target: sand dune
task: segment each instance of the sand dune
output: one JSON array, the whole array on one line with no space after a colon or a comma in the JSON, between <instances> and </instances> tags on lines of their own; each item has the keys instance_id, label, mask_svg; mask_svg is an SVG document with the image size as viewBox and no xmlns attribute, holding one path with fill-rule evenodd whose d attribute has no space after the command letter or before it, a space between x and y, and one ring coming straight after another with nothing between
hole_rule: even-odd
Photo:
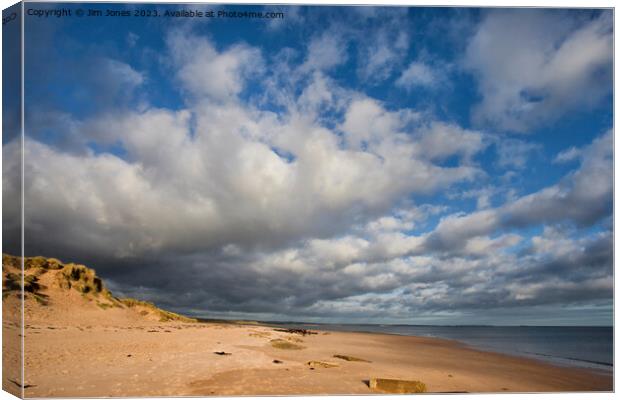
<instances>
[{"instance_id":1,"label":"sand dune","mask_svg":"<svg viewBox=\"0 0 620 400\"><path fill-rule=\"evenodd\" d=\"M612 391L612 375L588 370L558 367L531 360L474 350L453 341L377 334L326 332L306 336L259 325L203 323L161 310L147 303L115 298L92 271L84 267L40 258L26 260L26 277L33 276L26 292L24 337L25 357L24 394L29 397L60 397L221 395L306 394L362 394L379 393L369 388L369 380L376 377L422 381L428 392ZM9 291L3 302L5 335L10 331L19 334L19 326L9 326L19 307L18 290ZM14 258L4 256L3 280L6 288L11 286L9 274L19 274ZM14 393L19 391L20 379L14 372L5 370L3 387ZM19 357L13 342L2 343L6 354Z\"/></svg>"}]
</instances>

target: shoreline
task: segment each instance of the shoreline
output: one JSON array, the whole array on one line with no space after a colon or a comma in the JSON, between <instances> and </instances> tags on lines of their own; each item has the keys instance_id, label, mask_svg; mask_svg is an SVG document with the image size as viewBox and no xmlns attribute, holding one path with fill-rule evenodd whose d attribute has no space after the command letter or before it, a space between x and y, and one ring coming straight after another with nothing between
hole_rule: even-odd
<instances>
[{"instance_id":1,"label":"shoreline","mask_svg":"<svg viewBox=\"0 0 620 400\"><path fill-rule=\"evenodd\" d=\"M464 339L452 338L429 335L419 335L408 333L374 331L356 330L355 329L329 330L330 324L283 323L281 326L276 323L263 323L257 322L263 326L274 328L289 327L304 327L304 329L313 329L320 332L344 332L366 334L389 335L396 336L426 338L452 341L464 347L480 351L494 353L531 360L535 360L544 363L562 367L583 369L598 372L613 374L614 364L583 359L572 358L548 354L536 353L530 353L518 351L501 350L488 345L469 343ZM492 328L501 327L512 328L512 326L495 326L489 325L461 326L408 325L394 325L395 326L408 327L412 326L421 327L437 327L441 328L448 327L460 328L461 327ZM513 326L515 327L538 328L537 326ZM358 325L352 324L350 326L364 326L365 324ZM335 324L339 326L347 326L347 324ZM393 325L377 325L381 327ZM557 328L554 326L548 326L548 328Z\"/></svg>"},{"instance_id":2,"label":"shoreline","mask_svg":"<svg viewBox=\"0 0 620 400\"><path fill-rule=\"evenodd\" d=\"M213 323L158 323L127 325L115 324L111 320L109 325L52 325L42 320L31 322L25 329L26 397L176 396L206 396L352 394L382 394L369 388L368 380L375 378L418 380L425 384L428 392L438 393L455 392L479 393L612 391L613 375L582 368L558 366L538 360L473 349L456 340L437 338L370 333L313 330L318 334L304 335L276 331L272 326Z\"/></svg>"}]
</instances>

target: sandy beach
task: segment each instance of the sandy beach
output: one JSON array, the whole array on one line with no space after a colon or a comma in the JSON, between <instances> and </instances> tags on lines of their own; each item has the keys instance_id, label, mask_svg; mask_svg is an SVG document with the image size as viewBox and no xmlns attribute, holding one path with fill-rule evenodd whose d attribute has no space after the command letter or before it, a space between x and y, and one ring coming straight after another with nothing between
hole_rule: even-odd
<instances>
[{"instance_id":1,"label":"sandy beach","mask_svg":"<svg viewBox=\"0 0 620 400\"><path fill-rule=\"evenodd\" d=\"M26 293L24 339L25 370L24 385L26 397L181 396L252 395L372 394L381 392L370 388L368 382L374 378L389 378L424 382L427 392L496 392L611 391L612 374L593 370L560 367L534 360L475 350L457 342L439 339L381 334L315 331L305 335L259 324L211 323L197 322L135 300L114 298L103 286L99 285L93 271L79 266L34 263L25 271L37 285ZM3 298L4 362L3 387L16 395L20 389L20 376L14 367L19 364L19 299L15 294ZM5 282L12 267L5 264Z\"/></svg>"},{"instance_id":2,"label":"sandy beach","mask_svg":"<svg viewBox=\"0 0 620 400\"><path fill-rule=\"evenodd\" d=\"M352 394L373 394L367 384L369 378L380 377L423 381L429 392L498 392L607 391L612 389L612 376L591 371L558 367L532 360L473 350L451 341L377 334L327 332L306 336L275 331L270 327L215 324L176 324L172 323L135 326L54 326L45 324L29 325L26 329L25 343L26 397L48 397L215 395ZM333 355L346 355L360 358L370 362L342 360ZM292 344L292 349L281 349L273 346L279 340ZM329 367L309 366L310 361L328 362ZM215 352L230 353L221 356Z\"/></svg>"}]
</instances>

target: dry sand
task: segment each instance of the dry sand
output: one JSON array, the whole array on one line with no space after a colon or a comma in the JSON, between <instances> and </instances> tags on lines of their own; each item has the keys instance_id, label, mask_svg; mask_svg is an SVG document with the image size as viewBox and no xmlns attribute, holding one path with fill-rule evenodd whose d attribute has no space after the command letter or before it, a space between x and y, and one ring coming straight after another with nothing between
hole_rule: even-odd
<instances>
[{"instance_id":1,"label":"dry sand","mask_svg":"<svg viewBox=\"0 0 620 400\"><path fill-rule=\"evenodd\" d=\"M366 381L373 377L421 380L430 392L515 392L612 390L612 379L610 374L596 374L592 371L557 367L532 360L473 350L451 341L435 339L374 334L332 332L304 337L275 331L269 327L214 324L166 324L139 326L56 326L45 324L30 325L26 329L25 343L26 397L57 396L61 397L120 396L316 394L372 394ZM273 348L271 341L275 339L282 339L303 347L297 350ZM338 365L332 368L311 368L306 364L310 361L322 361ZM334 358L336 354L352 355L372 362L355 362ZM231 355L216 355L220 350Z\"/></svg>"},{"instance_id":2,"label":"dry sand","mask_svg":"<svg viewBox=\"0 0 620 400\"><path fill-rule=\"evenodd\" d=\"M278 332L269 327L214 324L182 324L168 323L128 326L103 325L97 326L53 326L46 323L26 326L25 347L26 397L157 396L201 395L334 394L372 394L366 381L374 377L421 380L430 392L520 392L612 390L612 379L610 374L596 374L591 371L558 367L526 359L473 350L447 340L374 334L332 332L306 336ZM303 348L295 350L273 348L272 341L280 338ZM321 361L338 365L332 368L312 368L306 364L310 361ZM372 362L356 362L333 358L337 354L352 355ZM231 355L218 355L214 352L225 352Z\"/></svg>"},{"instance_id":3,"label":"dry sand","mask_svg":"<svg viewBox=\"0 0 620 400\"><path fill-rule=\"evenodd\" d=\"M57 285L59 271L47 271L39 275L40 293L49 301L45 306L28 295L25 305L25 397L171 396L252 395L373 394L367 383L370 378L392 378L423 381L429 392L534 392L561 391L612 391L612 374L591 370L559 367L533 360L474 350L453 341L379 334L328 332L305 336L279 331L267 326L212 323L192 323L175 320L164 322L157 310L141 307L101 307L105 295L91 295ZM3 389L19 395L21 377L15 367L19 365L19 300L14 294L3 300L4 362ZM349 361L333 356L342 355L360 358L371 362ZM312 361L327 363L325 368L319 363L307 364Z\"/></svg>"}]
</instances>

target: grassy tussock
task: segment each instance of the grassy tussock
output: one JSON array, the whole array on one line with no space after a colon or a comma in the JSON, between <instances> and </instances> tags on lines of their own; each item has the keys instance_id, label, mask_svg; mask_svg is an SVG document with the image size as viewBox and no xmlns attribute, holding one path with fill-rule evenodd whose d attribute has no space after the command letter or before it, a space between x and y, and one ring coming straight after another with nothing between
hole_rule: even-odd
<instances>
[{"instance_id":1,"label":"grassy tussock","mask_svg":"<svg viewBox=\"0 0 620 400\"><path fill-rule=\"evenodd\" d=\"M91 293L97 295L105 292L107 294L108 292L100 278L96 276L95 271L82 265L72 264L65 265L57 276L57 279L60 286L64 288L72 288L84 294Z\"/></svg>"},{"instance_id":2,"label":"grassy tussock","mask_svg":"<svg viewBox=\"0 0 620 400\"><path fill-rule=\"evenodd\" d=\"M19 274L8 272L10 273L6 273L3 279L3 288L4 292L12 291L21 289L21 274Z\"/></svg>"},{"instance_id":3,"label":"grassy tussock","mask_svg":"<svg viewBox=\"0 0 620 400\"><path fill-rule=\"evenodd\" d=\"M114 305L107 303L105 303L97 302L97 306L102 309L105 310L109 308L115 307L114 306Z\"/></svg>"},{"instance_id":4,"label":"grassy tussock","mask_svg":"<svg viewBox=\"0 0 620 400\"><path fill-rule=\"evenodd\" d=\"M3 267L3 271L10 269L21 269L20 257L17 257L6 254L3 253L2 259Z\"/></svg>"},{"instance_id":5,"label":"grassy tussock","mask_svg":"<svg viewBox=\"0 0 620 400\"><path fill-rule=\"evenodd\" d=\"M40 285L38 276L35 274L31 274L23 276L22 273L6 272L3 277L3 300L7 298L11 293L15 293L18 298L21 298L22 284L22 276L23 278L23 290L26 297L33 297L40 305L49 305L48 296L42 293L42 290L46 289L45 285Z\"/></svg>"},{"instance_id":6,"label":"grassy tussock","mask_svg":"<svg viewBox=\"0 0 620 400\"><path fill-rule=\"evenodd\" d=\"M60 261L54 258L47 258L38 256L36 257L28 257L24 259L24 269L34 269L55 270L62 269L63 265Z\"/></svg>"},{"instance_id":7,"label":"grassy tussock","mask_svg":"<svg viewBox=\"0 0 620 400\"><path fill-rule=\"evenodd\" d=\"M49 296L46 295L41 293L35 293L32 295L35 300L35 301L41 305L46 306L49 304Z\"/></svg>"},{"instance_id":8,"label":"grassy tussock","mask_svg":"<svg viewBox=\"0 0 620 400\"><path fill-rule=\"evenodd\" d=\"M123 298L118 300L128 308L143 308L139 313L144 316L146 315L153 314L159 317L160 322L176 321L183 322L197 322L197 320L192 318L187 317L171 312L160 309L152 303L131 298Z\"/></svg>"}]
</instances>

